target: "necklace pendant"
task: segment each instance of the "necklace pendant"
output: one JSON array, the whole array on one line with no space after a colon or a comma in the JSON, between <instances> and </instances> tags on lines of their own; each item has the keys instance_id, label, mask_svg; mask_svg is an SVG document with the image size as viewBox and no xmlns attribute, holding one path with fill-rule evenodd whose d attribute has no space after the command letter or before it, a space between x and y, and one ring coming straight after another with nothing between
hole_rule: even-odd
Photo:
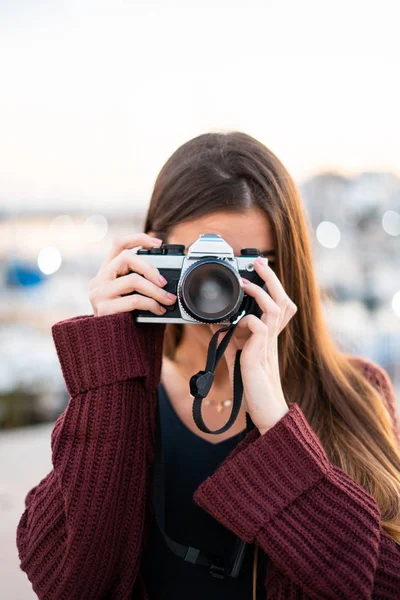
<instances>
[{"instance_id":1,"label":"necklace pendant","mask_svg":"<svg viewBox=\"0 0 400 600\"><path fill-rule=\"evenodd\" d=\"M216 409L219 414L226 408L224 407L228 407L232 405L232 400L227 400L221 401L217 403L213 401L206 398L204 400L205 405L209 406L213 405L217 408Z\"/></svg>"}]
</instances>

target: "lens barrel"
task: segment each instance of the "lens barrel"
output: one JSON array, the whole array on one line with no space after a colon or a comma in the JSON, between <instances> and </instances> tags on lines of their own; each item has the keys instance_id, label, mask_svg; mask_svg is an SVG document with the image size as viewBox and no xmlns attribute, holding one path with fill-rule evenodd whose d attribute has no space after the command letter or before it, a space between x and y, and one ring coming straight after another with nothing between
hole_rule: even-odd
<instances>
[{"instance_id":1,"label":"lens barrel","mask_svg":"<svg viewBox=\"0 0 400 600\"><path fill-rule=\"evenodd\" d=\"M228 319L236 314L243 300L243 291L237 271L224 260L214 257L203 257L192 264L183 274L178 290L178 294L182 307L190 316L199 321L210 323Z\"/></svg>"}]
</instances>

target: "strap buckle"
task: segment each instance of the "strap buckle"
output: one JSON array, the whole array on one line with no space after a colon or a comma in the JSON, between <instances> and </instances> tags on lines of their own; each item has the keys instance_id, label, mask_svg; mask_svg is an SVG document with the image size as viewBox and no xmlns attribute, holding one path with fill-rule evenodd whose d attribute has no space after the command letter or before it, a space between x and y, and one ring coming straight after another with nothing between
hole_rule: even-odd
<instances>
[{"instance_id":1,"label":"strap buckle","mask_svg":"<svg viewBox=\"0 0 400 600\"><path fill-rule=\"evenodd\" d=\"M209 570L210 575L216 578L223 579L225 578L225 571L224 567L216 565L211 565L210 569Z\"/></svg>"}]
</instances>

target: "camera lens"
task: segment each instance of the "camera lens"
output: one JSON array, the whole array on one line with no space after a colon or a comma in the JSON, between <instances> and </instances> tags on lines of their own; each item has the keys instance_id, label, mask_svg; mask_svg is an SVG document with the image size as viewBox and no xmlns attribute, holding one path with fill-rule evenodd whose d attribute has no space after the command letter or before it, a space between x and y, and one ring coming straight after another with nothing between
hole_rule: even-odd
<instances>
[{"instance_id":1,"label":"camera lens","mask_svg":"<svg viewBox=\"0 0 400 600\"><path fill-rule=\"evenodd\" d=\"M186 312L194 318L206 322L220 321L228 318L236 313L243 299L243 292L239 281L237 272L227 263L215 258L206 257L197 261L184 273L179 290L180 299Z\"/></svg>"}]
</instances>

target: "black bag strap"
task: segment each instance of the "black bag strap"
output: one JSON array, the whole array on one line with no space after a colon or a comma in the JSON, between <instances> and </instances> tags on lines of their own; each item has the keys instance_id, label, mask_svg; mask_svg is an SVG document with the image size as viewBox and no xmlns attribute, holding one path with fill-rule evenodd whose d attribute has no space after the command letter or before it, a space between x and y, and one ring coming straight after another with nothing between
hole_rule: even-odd
<instances>
[{"instance_id":1,"label":"black bag strap","mask_svg":"<svg viewBox=\"0 0 400 600\"><path fill-rule=\"evenodd\" d=\"M165 474L162 450L162 432L161 425L160 406L156 411L156 423L155 456L153 483L153 502L156 521L168 547L176 555L182 559L193 564L197 564L208 567L211 575L215 577L222 578L228 575L232 577L238 577L248 543L237 537L230 559L228 563L219 557L190 546L183 545L173 540L166 534L165 527ZM255 427L248 413L246 413L246 428L241 437ZM240 372L239 359L240 355L238 351L236 356L235 367L235 373ZM242 392L241 377L236 389ZM241 402L241 394L239 400Z\"/></svg>"}]
</instances>

